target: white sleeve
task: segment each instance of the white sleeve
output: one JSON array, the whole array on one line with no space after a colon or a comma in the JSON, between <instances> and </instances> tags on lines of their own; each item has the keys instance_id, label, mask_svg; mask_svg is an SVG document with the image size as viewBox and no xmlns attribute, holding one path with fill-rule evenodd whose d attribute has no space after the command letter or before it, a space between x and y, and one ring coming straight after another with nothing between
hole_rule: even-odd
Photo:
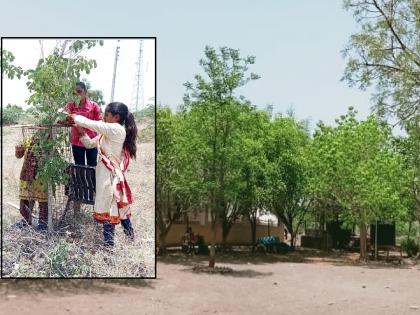
<instances>
[{"instance_id":1,"label":"white sleeve","mask_svg":"<svg viewBox=\"0 0 420 315\"><path fill-rule=\"evenodd\" d=\"M79 115L75 115L74 120L76 124L103 135L113 140L116 140L123 137L125 138L125 131L123 127L117 123L106 123L102 121L97 121L91 120L83 116Z\"/></svg>"},{"instance_id":2,"label":"white sleeve","mask_svg":"<svg viewBox=\"0 0 420 315\"><path fill-rule=\"evenodd\" d=\"M81 142L82 142L85 147L85 148L89 149L97 147L99 138L99 136L95 136L97 137L91 139L88 135L85 134L79 138Z\"/></svg>"}]
</instances>

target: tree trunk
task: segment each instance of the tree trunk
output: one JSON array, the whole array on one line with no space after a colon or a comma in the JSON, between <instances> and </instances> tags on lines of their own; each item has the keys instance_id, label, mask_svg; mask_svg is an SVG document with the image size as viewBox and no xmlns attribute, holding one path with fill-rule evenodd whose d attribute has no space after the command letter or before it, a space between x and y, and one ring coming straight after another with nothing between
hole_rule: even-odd
<instances>
[{"instance_id":1,"label":"tree trunk","mask_svg":"<svg viewBox=\"0 0 420 315\"><path fill-rule=\"evenodd\" d=\"M256 251L255 250L256 240L256 220L250 219L251 231L252 248L252 252Z\"/></svg>"},{"instance_id":2,"label":"tree trunk","mask_svg":"<svg viewBox=\"0 0 420 315\"><path fill-rule=\"evenodd\" d=\"M217 223L215 219L212 223L212 228L213 236L210 249L209 262L209 266L210 268L214 268L215 266L215 257L216 255L215 250L217 231Z\"/></svg>"},{"instance_id":3,"label":"tree trunk","mask_svg":"<svg viewBox=\"0 0 420 315\"><path fill-rule=\"evenodd\" d=\"M161 255L165 255L166 253L166 248L165 239L160 238L159 254Z\"/></svg>"},{"instance_id":4,"label":"tree trunk","mask_svg":"<svg viewBox=\"0 0 420 315\"><path fill-rule=\"evenodd\" d=\"M227 239L230 232L232 225L228 225L228 223L223 225L222 236L222 243L223 251L226 251L227 247Z\"/></svg>"},{"instance_id":5,"label":"tree trunk","mask_svg":"<svg viewBox=\"0 0 420 315\"><path fill-rule=\"evenodd\" d=\"M227 252L228 248L227 247L227 236L223 236L222 241L222 250L223 252Z\"/></svg>"},{"instance_id":6,"label":"tree trunk","mask_svg":"<svg viewBox=\"0 0 420 315\"><path fill-rule=\"evenodd\" d=\"M290 242L291 250L293 251L295 249L296 235L296 231L293 230L293 226L291 224L287 223L284 223L287 221L283 220L282 221L287 230L290 235Z\"/></svg>"},{"instance_id":7,"label":"tree trunk","mask_svg":"<svg viewBox=\"0 0 420 315\"><path fill-rule=\"evenodd\" d=\"M360 259L363 260L367 260L367 228L365 223L362 223L360 226Z\"/></svg>"},{"instance_id":8,"label":"tree trunk","mask_svg":"<svg viewBox=\"0 0 420 315\"><path fill-rule=\"evenodd\" d=\"M292 252L294 249L295 251L296 236L296 232L290 232L291 238L290 244Z\"/></svg>"},{"instance_id":9,"label":"tree trunk","mask_svg":"<svg viewBox=\"0 0 420 315\"><path fill-rule=\"evenodd\" d=\"M418 222L419 226L418 237L418 241L417 243L420 247L420 220ZM420 251L419 251L416 258L419 259L420 259Z\"/></svg>"},{"instance_id":10,"label":"tree trunk","mask_svg":"<svg viewBox=\"0 0 420 315\"><path fill-rule=\"evenodd\" d=\"M223 251L226 251L227 247L227 239L229 231L229 227L228 227L224 224L222 228L222 245Z\"/></svg>"},{"instance_id":11,"label":"tree trunk","mask_svg":"<svg viewBox=\"0 0 420 315\"><path fill-rule=\"evenodd\" d=\"M210 248L209 262L209 266L210 268L214 268L215 266L215 245L213 241Z\"/></svg>"},{"instance_id":12,"label":"tree trunk","mask_svg":"<svg viewBox=\"0 0 420 315\"><path fill-rule=\"evenodd\" d=\"M410 236L412 227L412 220L410 220L409 223L408 231L407 240L407 248L408 250L408 245L410 240Z\"/></svg>"},{"instance_id":13,"label":"tree trunk","mask_svg":"<svg viewBox=\"0 0 420 315\"><path fill-rule=\"evenodd\" d=\"M164 232L159 233L159 237L160 245L159 252L161 255L165 255L166 253L166 238L168 233L167 233L168 231Z\"/></svg>"}]
</instances>

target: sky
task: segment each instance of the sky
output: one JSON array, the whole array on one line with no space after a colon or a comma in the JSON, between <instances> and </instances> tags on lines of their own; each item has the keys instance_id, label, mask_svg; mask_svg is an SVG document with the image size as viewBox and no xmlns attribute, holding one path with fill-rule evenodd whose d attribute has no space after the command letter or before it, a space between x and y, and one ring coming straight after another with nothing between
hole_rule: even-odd
<instances>
[{"instance_id":1,"label":"sky","mask_svg":"<svg viewBox=\"0 0 420 315\"><path fill-rule=\"evenodd\" d=\"M97 63L97 68L93 69L89 74L82 75L80 79L87 79L91 84L91 89L101 90L103 93L105 103L110 103L116 46L120 46L117 67L114 94L114 101L120 101L130 106L130 108L134 109L136 91L135 79L140 45L140 39L122 39L119 41L115 39L106 39L103 46L98 45L90 50L86 50L83 54L87 59L95 59ZM143 76L143 94L138 105L138 109L140 109L148 104L154 104L155 86L155 39L142 39L142 51L141 72ZM14 64L21 66L24 69L31 69L35 68L41 55L41 46L39 40L31 39L3 39L3 49L11 51L15 57ZM3 82L3 104L15 104L21 106L26 109L28 106L26 102L30 95L26 85L27 80L23 77L21 80L5 78ZM46 56L51 52L57 43L57 39L44 39L42 42L44 53Z\"/></svg>"},{"instance_id":2,"label":"sky","mask_svg":"<svg viewBox=\"0 0 420 315\"><path fill-rule=\"evenodd\" d=\"M257 61L249 69L260 75L261 79L249 83L237 92L262 109L272 103L276 112L284 112L292 106L297 117L301 119L310 119L312 127L319 120L332 125L335 119L346 112L349 106L354 106L359 112L359 119L369 115L371 105L371 91L361 91L340 81L346 64L341 54L351 35L359 29L350 12L344 11L341 0L263 0L199 1L195 0L165 1L128 1L108 2L96 0L67 2L46 0L30 1L17 0L13 1L1 1L0 30L2 36L157 36L157 102L175 108L181 103L185 90L183 83L194 80L194 75L202 72L198 61L203 57L205 45L216 47L226 46L240 50L241 56L254 55ZM132 86L133 77L127 71L127 80L117 88L123 90L123 85ZM112 82L107 69L106 82ZM112 48L108 57L112 62Z\"/></svg>"}]
</instances>

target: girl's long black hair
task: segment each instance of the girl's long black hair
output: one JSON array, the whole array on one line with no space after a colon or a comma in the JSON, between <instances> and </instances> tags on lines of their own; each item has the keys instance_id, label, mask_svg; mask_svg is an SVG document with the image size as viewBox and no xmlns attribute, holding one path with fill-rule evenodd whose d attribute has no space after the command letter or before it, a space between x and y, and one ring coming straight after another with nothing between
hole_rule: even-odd
<instances>
[{"instance_id":1,"label":"girl's long black hair","mask_svg":"<svg viewBox=\"0 0 420 315\"><path fill-rule=\"evenodd\" d=\"M114 116L118 114L120 117L119 123L125 126L126 136L123 147L128 149L131 158L136 158L136 150L137 152L136 143L136 139L138 130L135 122L134 115L129 111L127 106L123 103L119 102L112 102L107 105L105 111L109 112Z\"/></svg>"}]
</instances>

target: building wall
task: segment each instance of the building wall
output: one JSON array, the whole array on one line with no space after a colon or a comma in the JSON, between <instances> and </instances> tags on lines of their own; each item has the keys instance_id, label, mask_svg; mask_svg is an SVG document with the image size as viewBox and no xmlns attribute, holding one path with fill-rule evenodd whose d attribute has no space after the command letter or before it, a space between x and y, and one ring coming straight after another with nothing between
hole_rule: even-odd
<instances>
[{"instance_id":1,"label":"building wall","mask_svg":"<svg viewBox=\"0 0 420 315\"><path fill-rule=\"evenodd\" d=\"M252 245L251 232L251 228L249 223L239 222L233 225L228 236L227 243L230 245ZM186 223L174 223L171 227L166 239L166 246L181 246L181 240L186 230ZM196 235L198 234L204 236L206 244L210 244L213 237L211 229L211 223L207 222L204 224L200 224L200 222L190 222L189 224L192 228L193 233ZM270 235L274 236L278 236L280 240L284 240L284 229L282 224L279 226L270 226ZM268 225L257 224L256 237L267 236L268 234ZM217 226L216 243L222 243L222 234L221 227ZM157 236L157 242L159 245L159 239ZM157 230L157 235L159 235L159 230Z\"/></svg>"}]
</instances>

